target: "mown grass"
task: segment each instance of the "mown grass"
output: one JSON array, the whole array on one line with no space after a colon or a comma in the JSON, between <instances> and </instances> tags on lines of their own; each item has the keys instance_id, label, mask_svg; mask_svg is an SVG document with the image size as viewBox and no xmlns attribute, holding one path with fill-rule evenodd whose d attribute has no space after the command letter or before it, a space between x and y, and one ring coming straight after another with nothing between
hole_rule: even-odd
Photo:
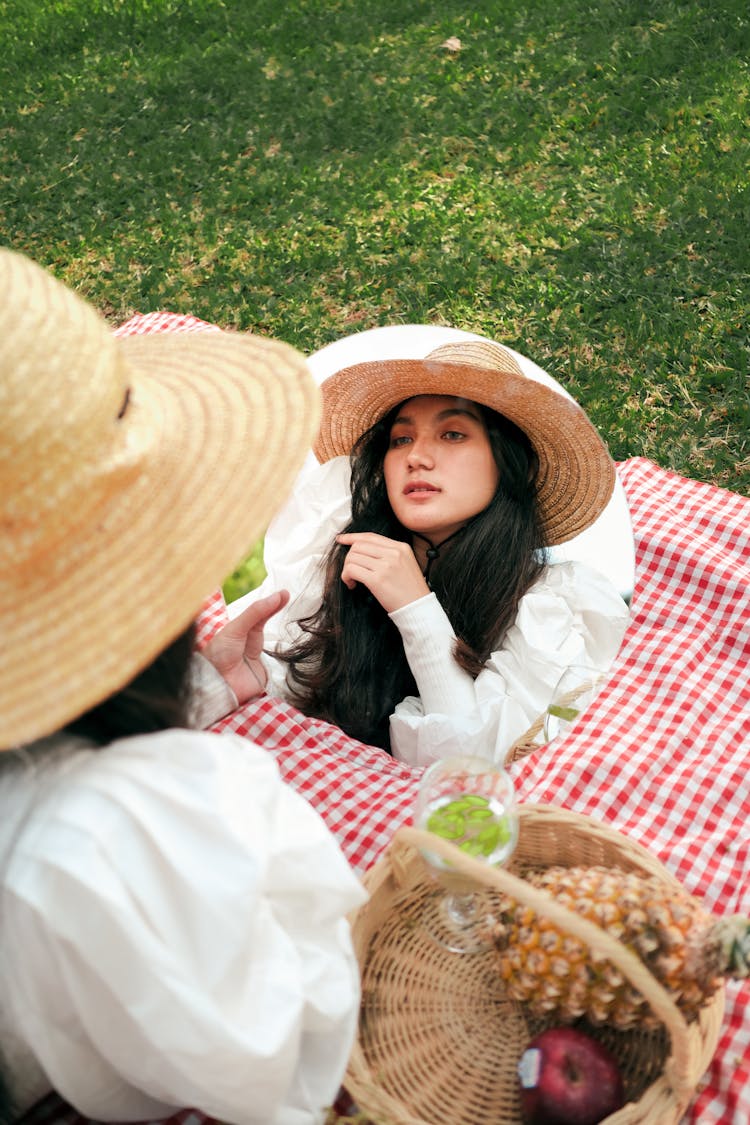
<instances>
[{"instance_id":1,"label":"mown grass","mask_svg":"<svg viewBox=\"0 0 750 1125\"><path fill-rule=\"evenodd\" d=\"M309 352L350 331L393 322L446 323L484 333L521 350L562 380L581 401L619 459L642 454L691 477L746 492L750 482L748 90L750 82L750 16L745 2L692 0L477 0L184 0L8 0L0 3L0 230L2 241L39 258L118 323L134 312L165 308L280 337ZM459 51L442 45L451 37L460 39Z\"/></svg>"}]
</instances>

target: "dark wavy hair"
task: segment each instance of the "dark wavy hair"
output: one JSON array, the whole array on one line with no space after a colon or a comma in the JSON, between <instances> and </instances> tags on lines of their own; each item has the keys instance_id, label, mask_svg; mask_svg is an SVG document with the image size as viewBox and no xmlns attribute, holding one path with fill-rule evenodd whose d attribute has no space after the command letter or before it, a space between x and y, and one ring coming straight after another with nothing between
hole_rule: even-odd
<instances>
[{"instance_id":1,"label":"dark wavy hair","mask_svg":"<svg viewBox=\"0 0 750 1125\"><path fill-rule=\"evenodd\" d=\"M13 1123L18 1117L16 1109L10 1096L6 1080L0 1072L0 1125L13 1125Z\"/></svg>"},{"instance_id":2,"label":"dark wavy hair","mask_svg":"<svg viewBox=\"0 0 750 1125\"><path fill-rule=\"evenodd\" d=\"M494 498L436 558L430 572L430 584L453 626L457 639L454 656L461 667L476 677L516 616L519 600L545 567L538 550L546 546L536 498L537 457L528 438L517 426L496 412L478 403L500 475ZM333 722L355 739L390 750L389 718L398 702L417 691L398 630L368 588L359 583L350 591L340 579L348 547L334 542L325 560L324 594L319 610L298 622L304 634L287 651L273 654L288 663L287 684L294 702L307 714ZM345 532L373 531L396 540L412 542L412 533L398 522L388 501L383 468L393 422L403 404L399 404L360 438L352 453L352 515Z\"/></svg>"},{"instance_id":3,"label":"dark wavy hair","mask_svg":"<svg viewBox=\"0 0 750 1125\"><path fill-rule=\"evenodd\" d=\"M189 726L190 682L189 669L195 642L195 624L193 623L124 687L67 725L65 731L89 739L99 746L104 746L116 739L160 731L172 728Z\"/></svg>"}]
</instances>

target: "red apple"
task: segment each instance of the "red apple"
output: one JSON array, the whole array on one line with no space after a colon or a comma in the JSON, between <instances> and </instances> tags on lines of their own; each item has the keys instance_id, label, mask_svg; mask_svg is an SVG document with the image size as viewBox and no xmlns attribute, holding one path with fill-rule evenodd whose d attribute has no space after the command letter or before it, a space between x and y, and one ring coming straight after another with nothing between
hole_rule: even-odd
<instances>
[{"instance_id":1,"label":"red apple","mask_svg":"<svg viewBox=\"0 0 750 1125\"><path fill-rule=\"evenodd\" d=\"M604 1046L590 1036L573 1027L549 1028L530 1042L519 1061L518 1070L522 1110L528 1125L595 1125L622 1106L624 1101L623 1083L616 1060Z\"/></svg>"},{"instance_id":2,"label":"red apple","mask_svg":"<svg viewBox=\"0 0 750 1125\"><path fill-rule=\"evenodd\" d=\"M332 1108L338 1116L354 1116L359 1112L356 1104L344 1086L341 1086L334 1102Z\"/></svg>"}]
</instances>

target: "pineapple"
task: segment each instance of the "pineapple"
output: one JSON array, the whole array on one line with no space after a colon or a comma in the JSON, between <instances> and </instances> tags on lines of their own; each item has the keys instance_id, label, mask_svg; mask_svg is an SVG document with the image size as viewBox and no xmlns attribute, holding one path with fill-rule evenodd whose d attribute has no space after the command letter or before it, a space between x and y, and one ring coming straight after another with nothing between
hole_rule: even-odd
<instances>
[{"instance_id":1,"label":"pineapple","mask_svg":"<svg viewBox=\"0 0 750 1125\"><path fill-rule=\"evenodd\" d=\"M750 976L750 920L739 917L716 918L705 911L699 900L652 877L604 866L571 868L555 866L526 872L524 877L532 886L545 890L564 906L600 926L641 958L655 978L666 988L688 1022L693 1021L726 976L741 978ZM659 1027L659 1022L645 999L610 961L529 908L506 897L501 903L490 933L500 975L510 996L527 1004L535 1014L552 1016L567 1023L584 1016L594 1024L608 1024L619 1029Z\"/></svg>"}]
</instances>

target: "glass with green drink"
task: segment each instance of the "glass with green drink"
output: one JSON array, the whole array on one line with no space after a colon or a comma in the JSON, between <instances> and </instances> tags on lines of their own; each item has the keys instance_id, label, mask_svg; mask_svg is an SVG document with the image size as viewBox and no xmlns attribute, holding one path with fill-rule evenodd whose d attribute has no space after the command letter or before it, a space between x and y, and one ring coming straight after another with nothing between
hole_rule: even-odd
<instances>
[{"instance_id":1,"label":"glass with green drink","mask_svg":"<svg viewBox=\"0 0 750 1125\"><path fill-rule=\"evenodd\" d=\"M598 669L582 664L573 664L564 671L558 680L545 713L544 724L545 741L563 737L569 732L580 716L592 702L605 683L606 675Z\"/></svg>"},{"instance_id":2,"label":"glass with green drink","mask_svg":"<svg viewBox=\"0 0 750 1125\"><path fill-rule=\"evenodd\" d=\"M424 773L418 793L414 821L416 827L444 839L481 862L496 866L505 864L514 851L518 835L518 817L514 791L510 777L503 768L485 757L466 754L435 762ZM481 933L488 920L484 893L467 882L466 877L452 869L450 862L425 847L423 854L432 871L438 885L426 901L424 923L431 936L443 946L459 953L479 952L488 947Z\"/></svg>"}]
</instances>

